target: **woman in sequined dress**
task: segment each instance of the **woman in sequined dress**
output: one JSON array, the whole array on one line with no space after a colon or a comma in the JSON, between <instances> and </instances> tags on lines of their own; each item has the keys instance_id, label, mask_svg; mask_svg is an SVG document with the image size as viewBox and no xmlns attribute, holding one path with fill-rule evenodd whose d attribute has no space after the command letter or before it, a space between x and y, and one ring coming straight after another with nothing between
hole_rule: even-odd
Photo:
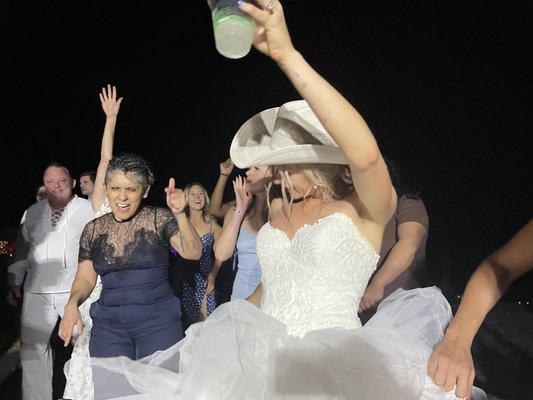
<instances>
[{"instance_id":1,"label":"woman in sequined dress","mask_svg":"<svg viewBox=\"0 0 533 400\"><path fill-rule=\"evenodd\" d=\"M202 256L196 263L180 258L173 283L180 286L181 300L184 313L182 319L185 330L192 324L204 319L216 309L215 290L215 281L222 262L214 260L213 245L221 233L221 228L209 212L209 196L205 188L200 183L194 182L184 188L187 206L185 210L190 222L199 235L202 242Z\"/></svg>"}]
</instances>

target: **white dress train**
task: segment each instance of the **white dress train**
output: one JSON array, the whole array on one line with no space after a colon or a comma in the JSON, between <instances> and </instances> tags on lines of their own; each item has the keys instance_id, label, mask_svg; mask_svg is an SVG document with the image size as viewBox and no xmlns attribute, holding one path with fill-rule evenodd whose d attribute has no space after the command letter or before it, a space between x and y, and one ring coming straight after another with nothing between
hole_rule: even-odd
<instances>
[{"instance_id":1,"label":"white dress train","mask_svg":"<svg viewBox=\"0 0 533 400\"><path fill-rule=\"evenodd\" d=\"M83 325L83 333L76 338L71 356L71 358L65 368L66 384L63 396L65 399L80 400L93 400L94 396L94 392L91 368L89 362L90 358L89 351L89 346L90 334L92 326L92 320L89 313L91 304L99 299L102 286L100 276L97 276L97 281L95 287L90 295L83 304L79 308ZM95 213L95 219L112 211L106 199L99 211Z\"/></svg>"},{"instance_id":2,"label":"white dress train","mask_svg":"<svg viewBox=\"0 0 533 400\"><path fill-rule=\"evenodd\" d=\"M433 348L442 338L444 330L452 315L449 305L439 290L433 287L406 291L399 289L382 302L373 318L362 328L357 315L359 301L378 260L378 255L349 218L341 213L334 213L298 230L292 239L268 223L260 231L257 238L257 252L261 266L263 290L261 310L241 299L222 305L203 322L192 325L183 340L167 350L158 352L140 361L133 361L124 357L91 359L97 389L94 396L97 400L110 398L176 400L295 399L422 400L446 400L455 398L453 392L447 392L436 386L426 374L427 361Z\"/></svg>"}]
</instances>

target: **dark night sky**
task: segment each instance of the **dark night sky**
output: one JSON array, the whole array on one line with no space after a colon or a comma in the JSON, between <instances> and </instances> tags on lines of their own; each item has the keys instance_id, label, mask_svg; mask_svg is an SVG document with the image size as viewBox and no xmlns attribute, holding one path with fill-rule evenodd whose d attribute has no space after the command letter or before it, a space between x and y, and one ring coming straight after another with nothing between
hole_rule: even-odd
<instances>
[{"instance_id":1,"label":"dark night sky","mask_svg":"<svg viewBox=\"0 0 533 400\"><path fill-rule=\"evenodd\" d=\"M491 1L479 2L427 1L410 4L369 1L292 1L285 1L285 12L294 42L310 63L360 109L379 141L384 154L398 162L407 183L421 185L430 216L429 258L438 277L451 276L455 287L462 287L472 268L531 217L531 148L528 144L532 129L529 90L532 1ZM96 168L104 119L96 93L106 83L116 84L125 99L119 117L115 147L117 152L128 150L140 153L150 161L158 179L149 201L157 205L163 202L162 189L169 176L175 176L181 185L197 179L212 188L218 173L218 162L227 157L229 144L239 125L256 112L298 98L288 81L270 60L254 51L241 60L226 60L215 51L209 10L205 1L175 1L171 3L98 1L86 2L35 2L9 0L3 5L4 32L4 97L1 163L4 191L1 197L0 224L15 226L25 207L30 206L45 163L57 159L69 167L74 174ZM517 284L518 294L532 287L530 275Z\"/></svg>"}]
</instances>

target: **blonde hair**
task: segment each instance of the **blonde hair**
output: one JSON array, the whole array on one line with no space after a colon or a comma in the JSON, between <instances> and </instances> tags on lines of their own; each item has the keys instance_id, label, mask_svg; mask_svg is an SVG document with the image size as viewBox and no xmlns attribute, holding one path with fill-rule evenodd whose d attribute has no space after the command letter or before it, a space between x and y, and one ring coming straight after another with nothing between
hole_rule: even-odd
<instances>
[{"instance_id":1,"label":"blonde hair","mask_svg":"<svg viewBox=\"0 0 533 400\"><path fill-rule=\"evenodd\" d=\"M203 219L207 222L211 222L216 219L210 214L209 210L210 198L208 193L204 186L198 182L191 182L184 188L185 200L186 205L184 209L187 216L190 216L189 201L189 193L190 189L194 186L198 186L202 191L204 195L204 199L205 201L204 206L202 210L202 215Z\"/></svg>"},{"instance_id":2,"label":"blonde hair","mask_svg":"<svg viewBox=\"0 0 533 400\"><path fill-rule=\"evenodd\" d=\"M341 199L347 196L353 190L353 186L350 180L346 178L346 166L334 164L291 164L299 168L312 185L308 191L304 194L303 199L305 200L310 196L319 192L321 196L321 200L322 204L331 199ZM281 181L281 196L283 204L283 211L288 219L294 200L291 194L292 184L289 172L287 169L288 165L280 165L273 168L273 177L279 177ZM267 204L270 205L270 194L273 183L270 183L267 189Z\"/></svg>"}]
</instances>

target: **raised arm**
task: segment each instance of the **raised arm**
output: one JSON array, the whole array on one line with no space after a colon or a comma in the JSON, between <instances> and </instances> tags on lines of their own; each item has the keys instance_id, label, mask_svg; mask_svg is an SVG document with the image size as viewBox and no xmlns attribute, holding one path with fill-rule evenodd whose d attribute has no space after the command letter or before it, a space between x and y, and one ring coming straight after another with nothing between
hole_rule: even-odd
<instances>
[{"instance_id":1,"label":"raised arm","mask_svg":"<svg viewBox=\"0 0 533 400\"><path fill-rule=\"evenodd\" d=\"M443 339L433 352L428 363L428 373L438 385L442 386L447 390L452 390L456 384L455 396L462 397L470 395L475 375L474 367L471 352L471 346L475 336L487 314L502 296L513 281L529 270L533 269L533 218L506 244L484 260L477 268L467 285L457 313L447 329Z\"/></svg>"},{"instance_id":2,"label":"raised arm","mask_svg":"<svg viewBox=\"0 0 533 400\"><path fill-rule=\"evenodd\" d=\"M374 137L364 120L354 107L331 85L313 69L293 46L285 21L282 6L279 1L275 0L273 9L268 11L244 2L240 3L240 8L255 20L258 27L254 40L254 46L275 61L290 80L302 98L306 100L325 128L344 153L349 163L356 191L365 209L362 217L384 226L390 218L396 205L396 195L390 180L387 168ZM269 0L258 0L259 6L265 6Z\"/></svg>"},{"instance_id":3,"label":"raised arm","mask_svg":"<svg viewBox=\"0 0 533 400\"><path fill-rule=\"evenodd\" d=\"M246 191L244 178L238 176L233 183L236 199L236 203L234 208L229 210L226 215L221 233L214 245L215 258L220 261L223 262L229 259L234 253L240 229L242 223L247 209L252 199L252 194Z\"/></svg>"},{"instance_id":4,"label":"raised arm","mask_svg":"<svg viewBox=\"0 0 533 400\"><path fill-rule=\"evenodd\" d=\"M189 221L184 211L186 203L185 199L185 195L182 190L175 187L175 182L174 178L170 178L168 187L165 188L167 204L174 216L178 224L179 230L170 239L172 247L185 259L196 260L200 259L202 254L202 243L200 238L195 229Z\"/></svg>"},{"instance_id":5,"label":"raised arm","mask_svg":"<svg viewBox=\"0 0 533 400\"><path fill-rule=\"evenodd\" d=\"M98 212L106 199L105 187L104 185L105 175L109 162L113 156L113 148L116 122L122 100L122 97L117 100L117 94L116 87L108 84L107 89L104 87L99 95L103 111L106 116L106 120L103 133L101 147L101 155L99 164L97 170L93 194L91 200L94 213Z\"/></svg>"},{"instance_id":6,"label":"raised arm","mask_svg":"<svg viewBox=\"0 0 533 400\"><path fill-rule=\"evenodd\" d=\"M230 175L233 170L234 166L231 159L227 159L227 160L219 164L220 169L220 173L215 187L211 195L210 199L209 210L211 214L217 218L224 218L229 209L230 209L235 205L234 200L223 204L223 197L225 188Z\"/></svg>"}]
</instances>

